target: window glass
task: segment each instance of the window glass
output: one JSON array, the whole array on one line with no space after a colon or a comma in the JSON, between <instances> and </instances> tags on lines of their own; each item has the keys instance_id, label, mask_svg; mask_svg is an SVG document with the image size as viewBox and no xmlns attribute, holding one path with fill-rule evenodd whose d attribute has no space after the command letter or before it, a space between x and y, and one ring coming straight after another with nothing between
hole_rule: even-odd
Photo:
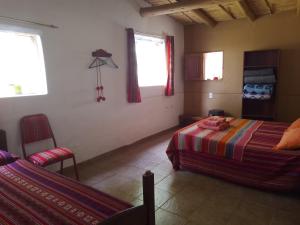
<instances>
[{"instance_id":1,"label":"window glass","mask_svg":"<svg viewBox=\"0 0 300 225\"><path fill-rule=\"evenodd\" d=\"M223 52L210 52L208 53L204 53L204 63L203 61L204 67L204 80L219 80L223 78Z\"/></svg>"},{"instance_id":2,"label":"window glass","mask_svg":"<svg viewBox=\"0 0 300 225\"><path fill-rule=\"evenodd\" d=\"M137 34L135 35L136 51L138 71L138 78L139 86L143 87L144 86L165 86L167 81L167 73L166 58L165 41L163 38L159 38Z\"/></svg>"},{"instance_id":3,"label":"window glass","mask_svg":"<svg viewBox=\"0 0 300 225\"><path fill-rule=\"evenodd\" d=\"M2 30L0 30L0 97L13 97L35 95L43 95L47 94L47 88L45 66L42 45L40 36L36 34L25 33Z\"/></svg>"}]
</instances>

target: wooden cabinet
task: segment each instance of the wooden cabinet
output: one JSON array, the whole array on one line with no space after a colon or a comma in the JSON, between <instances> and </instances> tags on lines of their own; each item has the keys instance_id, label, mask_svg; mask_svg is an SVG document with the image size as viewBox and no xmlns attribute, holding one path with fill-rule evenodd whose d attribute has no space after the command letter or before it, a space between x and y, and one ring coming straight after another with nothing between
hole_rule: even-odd
<instances>
[{"instance_id":1,"label":"wooden cabinet","mask_svg":"<svg viewBox=\"0 0 300 225\"><path fill-rule=\"evenodd\" d=\"M248 69L255 68L253 69L260 68L273 68L277 69L277 68L279 64L279 50L264 50L262 51L249 51L244 53L244 69Z\"/></svg>"},{"instance_id":2,"label":"wooden cabinet","mask_svg":"<svg viewBox=\"0 0 300 225\"><path fill-rule=\"evenodd\" d=\"M273 87L273 92L270 99L260 100L262 99L248 99L243 97L242 113L242 117L247 119L268 120L276 120L276 85L278 78L279 56L279 50L265 50L263 51L249 51L244 53L244 66L243 85L243 89L247 82L245 78L246 71L248 72L262 70L271 69L276 79L276 83L272 83Z\"/></svg>"},{"instance_id":3,"label":"wooden cabinet","mask_svg":"<svg viewBox=\"0 0 300 225\"><path fill-rule=\"evenodd\" d=\"M185 55L185 62L184 66L185 74L185 80L203 80L203 54L199 53L197 54L189 54Z\"/></svg>"}]
</instances>

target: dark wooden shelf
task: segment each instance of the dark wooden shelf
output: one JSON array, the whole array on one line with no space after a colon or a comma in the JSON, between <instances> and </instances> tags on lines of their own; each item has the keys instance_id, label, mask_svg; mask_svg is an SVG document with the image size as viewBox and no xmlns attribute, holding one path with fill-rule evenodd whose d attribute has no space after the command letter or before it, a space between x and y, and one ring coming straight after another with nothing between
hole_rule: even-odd
<instances>
[{"instance_id":1,"label":"dark wooden shelf","mask_svg":"<svg viewBox=\"0 0 300 225\"><path fill-rule=\"evenodd\" d=\"M243 98L242 103L242 118L254 119L261 120L275 120L276 114L275 110L276 98L276 84L275 82L272 97L271 99L249 99ZM249 51L244 53L244 70L251 70L269 68L273 68L277 81L278 76L279 58L279 50L265 50L263 51ZM243 86L245 83L243 80ZM268 84L267 82L262 84Z\"/></svg>"},{"instance_id":2,"label":"dark wooden shelf","mask_svg":"<svg viewBox=\"0 0 300 225\"><path fill-rule=\"evenodd\" d=\"M243 101L256 102L266 102L270 101L271 102L275 100L275 98L273 97L269 99L251 99L243 98Z\"/></svg>"},{"instance_id":3,"label":"dark wooden shelf","mask_svg":"<svg viewBox=\"0 0 300 225\"><path fill-rule=\"evenodd\" d=\"M248 69L255 68L253 69L258 68L260 69L265 68L274 68L274 66L266 65L262 65L258 66L245 66L244 69Z\"/></svg>"}]
</instances>

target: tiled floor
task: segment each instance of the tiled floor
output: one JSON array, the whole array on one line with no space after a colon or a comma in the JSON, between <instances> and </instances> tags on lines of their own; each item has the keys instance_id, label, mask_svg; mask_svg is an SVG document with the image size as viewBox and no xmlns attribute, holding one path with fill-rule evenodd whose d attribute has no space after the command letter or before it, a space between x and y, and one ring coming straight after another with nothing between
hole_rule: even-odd
<instances>
[{"instance_id":1,"label":"tiled floor","mask_svg":"<svg viewBox=\"0 0 300 225\"><path fill-rule=\"evenodd\" d=\"M115 153L111 156L80 166L79 170L82 182L95 188L108 193L116 197L132 203L138 205L142 203L142 175L146 170L150 170L155 173L156 211L156 224L159 225L300 225L300 197L295 195L284 195L265 192L237 185L213 178L184 171L180 171L174 172L166 156L165 151L172 133L171 131L158 137L150 138L145 141L123 149ZM71 170L66 172L71 175Z\"/></svg>"}]
</instances>

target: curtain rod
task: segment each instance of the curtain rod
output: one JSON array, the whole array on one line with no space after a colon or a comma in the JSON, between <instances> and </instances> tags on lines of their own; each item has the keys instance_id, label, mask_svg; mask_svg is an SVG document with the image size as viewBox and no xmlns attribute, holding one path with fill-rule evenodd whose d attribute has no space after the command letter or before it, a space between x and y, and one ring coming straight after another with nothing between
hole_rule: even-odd
<instances>
[{"instance_id":1,"label":"curtain rod","mask_svg":"<svg viewBox=\"0 0 300 225\"><path fill-rule=\"evenodd\" d=\"M137 35L142 35L151 37L163 39L165 34L159 35L154 34L150 34L142 32L136 31L134 29L134 33L139 34Z\"/></svg>"},{"instance_id":2,"label":"curtain rod","mask_svg":"<svg viewBox=\"0 0 300 225\"><path fill-rule=\"evenodd\" d=\"M11 17L4 16L0 16L0 20L2 17L2 19L6 19L20 22L32 24L40 26L42 26L55 29L59 28L58 26L46 24L32 21L19 19Z\"/></svg>"}]
</instances>

